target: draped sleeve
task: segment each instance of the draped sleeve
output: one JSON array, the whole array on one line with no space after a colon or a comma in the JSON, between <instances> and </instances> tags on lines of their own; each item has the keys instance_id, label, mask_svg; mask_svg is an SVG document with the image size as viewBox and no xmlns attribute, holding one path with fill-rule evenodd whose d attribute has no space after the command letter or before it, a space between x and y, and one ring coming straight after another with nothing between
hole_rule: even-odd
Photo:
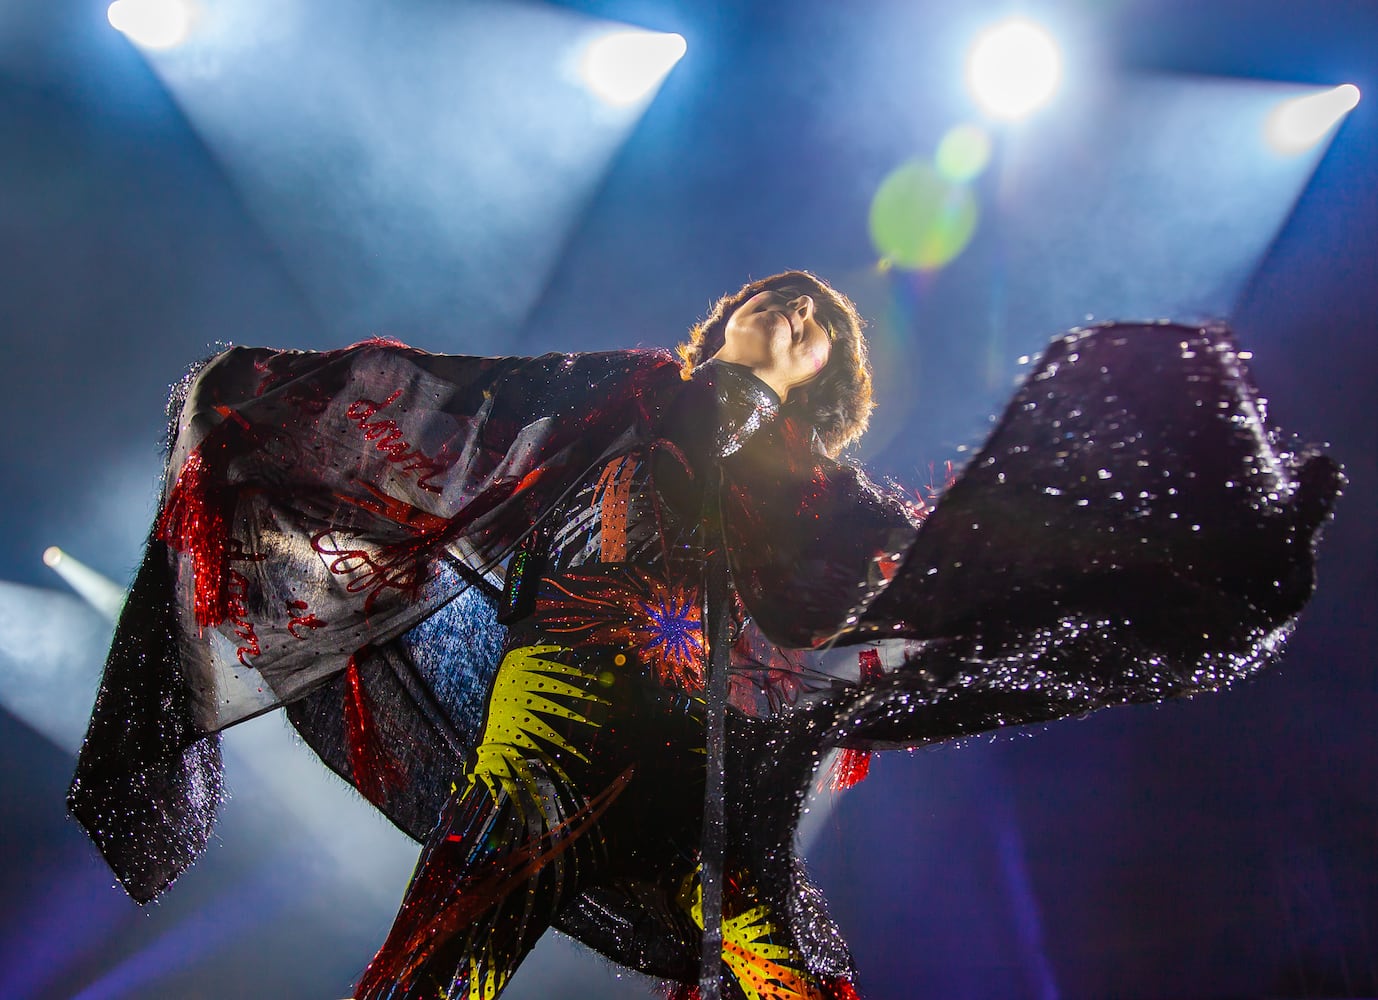
<instances>
[{"instance_id":1,"label":"draped sleeve","mask_svg":"<svg viewBox=\"0 0 1378 1000\"><path fill-rule=\"evenodd\" d=\"M134 898L151 899L192 861L206 842L220 794L220 760L210 733L302 697L432 614L467 587L500 588L500 564L517 542L605 451L621 447L651 421L659 387L678 382L677 366L667 353L654 351L491 359L434 355L375 340L346 350L317 353L234 348L211 360L192 381L177 415L162 504L143 567L111 651L68 802Z\"/></svg>"},{"instance_id":2,"label":"draped sleeve","mask_svg":"<svg viewBox=\"0 0 1378 1000\"><path fill-rule=\"evenodd\" d=\"M1156 701L1218 689L1250 675L1276 658L1315 585L1315 544L1344 479L1333 460L1274 431L1227 330L1166 324L1118 325L1081 330L1054 341L1013 398L989 438L910 539L894 571L861 608L831 619L842 643L904 640L904 665L836 698L830 742L872 747L911 746L1008 725L1045 721L1122 703ZM843 516L819 542L852 532L857 524ZM875 531L869 547L882 549L887 536Z\"/></svg>"}]
</instances>

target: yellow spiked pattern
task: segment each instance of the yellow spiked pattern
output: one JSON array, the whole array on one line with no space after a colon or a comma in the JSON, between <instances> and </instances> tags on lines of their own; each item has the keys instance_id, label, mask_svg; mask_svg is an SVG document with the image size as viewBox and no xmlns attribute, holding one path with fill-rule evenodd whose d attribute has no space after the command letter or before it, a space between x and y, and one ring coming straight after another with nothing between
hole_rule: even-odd
<instances>
[{"instance_id":1,"label":"yellow spiked pattern","mask_svg":"<svg viewBox=\"0 0 1378 1000\"><path fill-rule=\"evenodd\" d=\"M489 951L485 949L484 953L471 955L469 961L469 974L465 1000L496 1000L509 979L509 974L504 970L496 966Z\"/></svg>"},{"instance_id":2,"label":"yellow spiked pattern","mask_svg":"<svg viewBox=\"0 0 1378 1000\"><path fill-rule=\"evenodd\" d=\"M804 959L789 947L766 940L777 930L769 920L769 908L759 904L733 916L724 915L722 926L722 957L748 1000L821 1000L821 995L808 975L800 969ZM696 924L703 929L701 884L694 875L693 899L690 913Z\"/></svg>"},{"instance_id":3,"label":"yellow spiked pattern","mask_svg":"<svg viewBox=\"0 0 1378 1000\"><path fill-rule=\"evenodd\" d=\"M547 658L550 654L564 652L564 646L540 645L509 650L499 667L490 700L482 741L476 750L476 762L467 777L471 786L480 779L496 799L503 791L514 801L539 799L539 791L528 759L535 754L564 782L570 779L550 753L551 746L587 762L587 757L552 728L548 718L571 720L592 727L596 725L578 710L563 701L610 704L590 691L598 683L597 674Z\"/></svg>"}]
</instances>

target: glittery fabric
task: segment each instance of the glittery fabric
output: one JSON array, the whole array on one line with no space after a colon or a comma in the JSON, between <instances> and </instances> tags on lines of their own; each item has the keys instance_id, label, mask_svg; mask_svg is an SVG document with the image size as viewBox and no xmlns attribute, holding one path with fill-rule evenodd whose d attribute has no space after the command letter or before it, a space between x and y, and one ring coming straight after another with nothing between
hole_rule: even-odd
<instances>
[{"instance_id":1,"label":"glittery fabric","mask_svg":"<svg viewBox=\"0 0 1378 1000\"><path fill-rule=\"evenodd\" d=\"M72 806L135 897L151 898L196 856L208 834L220 786L213 732L280 704L322 758L427 847L406 904L361 996L494 996L541 931L552 923L622 964L664 977L685 994L699 977L700 921L692 916L704 807L704 562L719 551L731 572L725 622L731 649L720 833L723 845L724 995L853 997L851 956L792 847L804 793L829 749L857 754L1223 687L1276 657L1313 585L1314 541L1342 481L1331 461L1276 436L1224 330L1146 325L1101 327L1057 340L1027 378L988 441L925 520L922 508L813 449L813 436L748 373L719 363L685 383L662 352L514 359L449 359L378 343L324 355L235 350L214 361L191 387L171 461L165 514L116 639L72 793ZM550 541L531 548L532 610L502 624L504 568L534 524Z\"/></svg>"},{"instance_id":2,"label":"glittery fabric","mask_svg":"<svg viewBox=\"0 0 1378 1000\"><path fill-rule=\"evenodd\" d=\"M219 737L207 737L196 724L177 656L177 628L168 594L170 588L168 552L156 539L152 541L125 604L68 798L69 808L86 829L129 894L141 903L151 900L192 863L206 846L223 793Z\"/></svg>"},{"instance_id":3,"label":"glittery fabric","mask_svg":"<svg viewBox=\"0 0 1378 1000\"><path fill-rule=\"evenodd\" d=\"M1330 459L1282 440L1267 427L1259 400L1225 331L1160 324L1082 330L1055 342L1011 403L995 431L917 535L890 587L866 608L856 635L901 634L925 642L915 669L894 673L845 712L848 732L888 745L940 739L999 726L1065 716L1112 704L1159 699L1217 689L1247 676L1275 657L1313 587L1315 537L1342 482Z\"/></svg>"}]
</instances>

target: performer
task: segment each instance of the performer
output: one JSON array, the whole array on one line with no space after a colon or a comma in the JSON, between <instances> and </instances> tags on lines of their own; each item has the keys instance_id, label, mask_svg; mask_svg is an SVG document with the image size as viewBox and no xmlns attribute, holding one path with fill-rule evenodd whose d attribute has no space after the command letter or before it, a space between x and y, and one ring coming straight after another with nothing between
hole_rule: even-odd
<instances>
[{"instance_id":1,"label":"performer","mask_svg":"<svg viewBox=\"0 0 1378 1000\"><path fill-rule=\"evenodd\" d=\"M823 752L841 748L852 779L869 751L1220 688L1274 658L1312 587L1313 543L1342 479L1327 457L1277 443L1225 330L1162 325L1096 327L1053 342L986 444L932 512L834 458L864 431L872 400L860 320L847 298L806 272L785 272L725 296L682 348L683 367L663 351L489 359L429 355L381 340L322 354L234 348L209 362L178 396L163 507L117 633L69 801L131 895L145 901L164 889L203 849L220 795L219 730L280 705L319 756L425 847L391 933L359 982L359 997L496 997L546 927L556 926L630 968L749 1000L854 997L852 958L792 848L803 797Z\"/></svg>"}]
</instances>

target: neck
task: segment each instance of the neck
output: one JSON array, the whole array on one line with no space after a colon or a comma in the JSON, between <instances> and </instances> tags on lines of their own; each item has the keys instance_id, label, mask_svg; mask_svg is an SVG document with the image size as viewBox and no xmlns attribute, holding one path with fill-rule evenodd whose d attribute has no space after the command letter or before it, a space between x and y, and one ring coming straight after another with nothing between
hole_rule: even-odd
<instances>
[{"instance_id":1,"label":"neck","mask_svg":"<svg viewBox=\"0 0 1378 1000\"><path fill-rule=\"evenodd\" d=\"M725 346L713 355L713 359L726 362L746 368L758 379L772 389L782 403L787 400L790 389L797 385L797 381L791 380L780 370L768 360L755 356L748 357L733 351L729 345Z\"/></svg>"}]
</instances>

